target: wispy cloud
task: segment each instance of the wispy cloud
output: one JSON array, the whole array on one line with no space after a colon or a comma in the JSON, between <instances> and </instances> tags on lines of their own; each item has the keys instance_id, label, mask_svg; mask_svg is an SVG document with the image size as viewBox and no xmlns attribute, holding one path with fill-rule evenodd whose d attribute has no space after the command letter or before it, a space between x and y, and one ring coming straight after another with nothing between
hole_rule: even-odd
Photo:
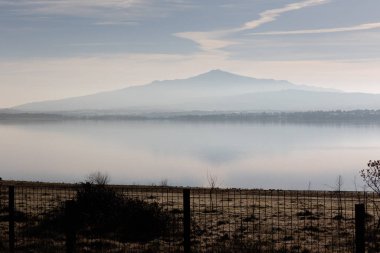
<instances>
[{"instance_id":1,"label":"wispy cloud","mask_svg":"<svg viewBox=\"0 0 380 253\"><path fill-rule=\"evenodd\" d=\"M379 29L380 27L380 22L376 23L369 23L348 27L331 28L323 29L317 29L303 30L283 31L277 31L258 33L251 33L251 35L292 35L313 34L331 33L344 32L359 31L366 30Z\"/></svg>"},{"instance_id":2,"label":"wispy cloud","mask_svg":"<svg viewBox=\"0 0 380 253\"><path fill-rule=\"evenodd\" d=\"M233 28L214 31L202 32L186 32L176 33L175 36L182 38L191 40L199 45L200 48L205 51L217 51L225 47L239 43L225 38L235 33L244 31L254 29L264 24L272 22L276 20L281 14L292 11L299 10L304 8L328 3L331 0L307 0L301 2L289 4L281 8L271 9L260 13L260 18L247 22L241 26Z\"/></svg>"},{"instance_id":3,"label":"wispy cloud","mask_svg":"<svg viewBox=\"0 0 380 253\"><path fill-rule=\"evenodd\" d=\"M76 9L82 9L89 8L87 9L98 8L128 8L134 5L144 2L146 0L109 0L105 1L101 0L83 1L79 0L21 0L17 1L11 0L0 0L0 6L5 6L17 8L28 8L32 11L38 11L50 13L55 13L60 12L64 13L71 10Z\"/></svg>"},{"instance_id":4,"label":"wispy cloud","mask_svg":"<svg viewBox=\"0 0 380 253\"><path fill-rule=\"evenodd\" d=\"M100 21L95 23L96 25L109 26L121 26L119 25L133 26L138 25L138 22L136 21Z\"/></svg>"},{"instance_id":5,"label":"wispy cloud","mask_svg":"<svg viewBox=\"0 0 380 253\"><path fill-rule=\"evenodd\" d=\"M143 0L93 0L89 1L77 0L20 0L16 1L12 0L0 0L0 8L3 7L9 8L13 13L17 13L28 16L39 15L59 15L85 17L90 17L100 21L94 24L103 25L120 25L124 24L127 25L136 24L136 20L148 17L159 17L167 15L167 13L174 10L185 9L193 6L185 0L166 0L161 2L157 1Z\"/></svg>"},{"instance_id":6,"label":"wispy cloud","mask_svg":"<svg viewBox=\"0 0 380 253\"><path fill-rule=\"evenodd\" d=\"M253 29L258 27L264 24L275 21L281 14L292 11L299 10L305 8L328 3L330 1L328 0L307 0L302 2L289 4L284 7L275 9L268 10L261 13L260 14L260 18L246 23L241 27L236 29L231 30L235 32Z\"/></svg>"},{"instance_id":7,"label":"wispy cloud","mask_svg":"<svg viewBox=\"0 0 380 253\"><path fill-rule=\"evenodd\" d=\"M221 31L199 32L187 32L175 33L174 35L177 37L190 40L194 42L204 51L217 51L222 48L232 45L237 44L237 42L223 38L225 37L231 33L230 30L223 30Z\"/></svg>"},{"instance_id":8,"label":"wispy cloud","mask_svg":"<svg viewBox=\"0 0 380 253\"><path fill-rule=\"evenodd\" d=\"M71 43L67 46L78 47L95 47L112 46L116 46L123 45L126 43L116 42L89 42L85 43Z\"/></svg>"}]
</instances>

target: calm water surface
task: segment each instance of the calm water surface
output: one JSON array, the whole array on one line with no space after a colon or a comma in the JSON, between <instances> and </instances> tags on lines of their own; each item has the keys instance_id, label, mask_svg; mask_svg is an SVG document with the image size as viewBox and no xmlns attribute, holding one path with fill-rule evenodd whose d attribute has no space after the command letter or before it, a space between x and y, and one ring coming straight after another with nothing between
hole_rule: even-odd
<instances>
[{"instance_id":1,"label":"calm water surface","mask_svg":"<svg viewBox=\"0 0 380 253\"><path fill-rule=\"evenodd\" d=\"M159 184L163 180L167 180L169 185L207 186L207 175L213 175L221 187L307 189L310 181L310 189L330 189L334 186L337 176L342 175L344 183L343 188L347 190L354 189L355 176L358 189L362 184L358 172L371 159L380 159L380 126L366 125L310 125L239 123L204 123L153 121L138 122L68 121L69 122L14 124L0 123L0 176L5 179L69 182L79 182L92 172L97 171L108 172L113 183L128 184Z\"/></svg>"}]
</instances>

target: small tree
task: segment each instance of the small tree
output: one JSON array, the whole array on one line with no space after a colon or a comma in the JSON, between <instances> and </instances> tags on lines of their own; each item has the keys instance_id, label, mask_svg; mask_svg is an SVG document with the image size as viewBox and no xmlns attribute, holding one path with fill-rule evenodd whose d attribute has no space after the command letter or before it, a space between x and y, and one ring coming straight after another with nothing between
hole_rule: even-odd
<instances>
[{"instance_id":1,"label":"small tree","mask_svg":"<svg viewBox=\"0 0 380 253\"><path fill-rule=\"evenodd\" d=\"M211 208L211 212L213 212L215 211L214 208L213 194L215 190L218 187L217 182L218 184L218 179L216 175L213 175L208 172L207 173L207 179L210 189L209 196L210 194Z\"/></svg>"},{"instance_id":2,"label":"small tree","mask_svg":"<svg viewBox=\"0 0 380 253\"><path fill-rule=\"evenodd\" d=\"M360 174L363 180L367 185L369 187L379 196L380 196L380 160L370 160L367 164L368 168L360 170ZM375 252L379 252L380 246L377 242L378 242L378 234L380 230L380 218L378 218L376 227L374 228L373 235L371 235L375 238L369 241L375 242L374 243L374 245L369 245L369 247L375 249ZM380 217L379 212L380 209L378 205L374 199L373 201L373 205L374 205L377 217Z\"/></svg>"},{"instance_id":3,"label":"small tree","mask_svg":"<svg viewBox=\"0 0 380 253\"><path fill-rule=\"evenodd\" d=\"M339 175L336 181L335 191L337 196L338 202L338 216L337 214L336 218L339 222L342 218L343 220L343 208L342 197L342 193L343 179L341 175Z\"/></svg>"},{"instance_id":4,"label":"small tree","mask_svg":"<svg viewBox=\"0 0 380 253\"><path fill-rule=\"evenodd\" d=\"M375 192L380 195L380 160L373 160L375 161L370 160L367 165L368 166L367 168L360 171L360 175L365 183Z\"/></svg>"},{"instance_id":5,"label":"small tree","mask_svg":"<svg viewBox=\"0 0 380 253\"><path fill-rule=\"evenodd\" d=\"M99 172L94 172L90 174L89 175L86 181L86 183L89 183L95 185L107 185L109 183L110 179L109 175L105 173L102 173L98 171Z\"/></svg>"}]
</instances>

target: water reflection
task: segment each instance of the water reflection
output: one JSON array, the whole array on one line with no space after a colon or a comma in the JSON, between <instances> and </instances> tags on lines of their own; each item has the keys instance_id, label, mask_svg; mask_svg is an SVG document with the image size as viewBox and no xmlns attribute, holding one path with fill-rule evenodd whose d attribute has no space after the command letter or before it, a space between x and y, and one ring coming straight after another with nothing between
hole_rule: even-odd
<instances>
[{"instance_id":1,"label":"water reflection","mask_svg":"<svg viewBox=\"0 0 380 253\"><path fill-rule=\"evenodd\" d=\"M353 189L354 177L358 175L358 170L364 166L368 160L380 158L379 127L371 125L366 126L344 125L308 125L237 123L202 123L155 121L132 122L120 121L109 122L99 121L70 121L66 122L21 124L0 124L0 151L1 177L6 178L32 180L73 182L82 180L85 176L93 171L105 171L109 173L113 183L158 183L163 179L168 179L169 184L198 186L207 185L207 172L217 175L220 185L226 187L244 187L305 189L311 181L312 189L326 189L333 185L337 176L342 175L345 181L343 188Z\"/></svg>"}]
</instances>

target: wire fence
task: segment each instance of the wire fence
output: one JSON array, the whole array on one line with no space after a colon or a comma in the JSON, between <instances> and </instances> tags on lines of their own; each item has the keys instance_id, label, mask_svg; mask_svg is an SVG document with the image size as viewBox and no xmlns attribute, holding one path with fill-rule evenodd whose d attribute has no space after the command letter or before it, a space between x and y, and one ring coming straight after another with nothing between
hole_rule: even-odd
<instances>
[{"instance_id":1,"label":"wire fence","mask_svg":"<svg viewBox=\"0 0 380 253\"><path fill-rule=\"evenodd\" d=\"M100 188L92 185L62 185L25 183L20 185L12 186L6 184L0 185L0 252L7 252L191 252L265 252L278 253L297 252L301 253L316 252L364 252L360 244L362 239L367 252L379 252L379 215L380 197L371 192L314 191L254 190L205 188L189 188L149 186L109 186ZM358 213L359 203L366 210ZM362 218L363 227L359 226Z\"/></svg>"}]
</instances>

